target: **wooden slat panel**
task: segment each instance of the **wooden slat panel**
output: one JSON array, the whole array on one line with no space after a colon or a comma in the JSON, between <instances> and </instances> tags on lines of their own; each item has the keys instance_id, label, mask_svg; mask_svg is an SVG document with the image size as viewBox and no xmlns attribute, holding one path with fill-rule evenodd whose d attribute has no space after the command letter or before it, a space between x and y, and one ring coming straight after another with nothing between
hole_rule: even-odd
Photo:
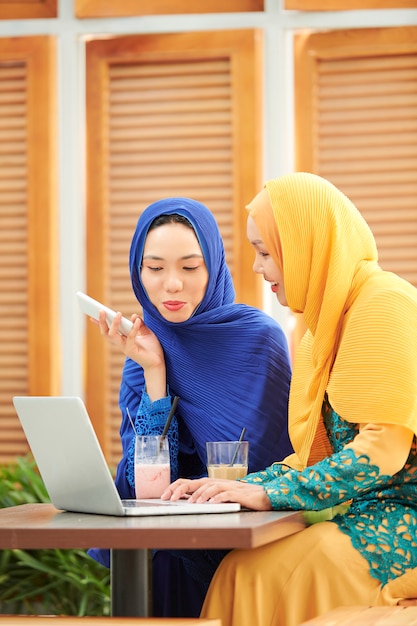
<instances>
[{"instance_id":1,"label":"wooden slat panel","mask_svg":"<svg viewBox=\"0 0 417 626\"><path fill-rule=\"evenodd\" d=\"M348 196L360 210L372 229L378 245L381 266L400 275L417 287L417 28L366 30L362 32L347 31L298 35L296 42L296 85L297 169L311 171L328 178Z\"/></svg>"},{"instance_id":2,"label":"wooden slat panel","mask_svg":"<svg viewBox=\"0 0 417 626\"><path fill-rule=\"evenodd\" d=\"M417 7L417 0L284 0L284 8L287 10L312 11L326 11L349 10L374 9L389 9L412 8Z\"/></svg>"},{"instance_id":3,"label":"wooden slat panel","mask_svg":"<svg viewBox=\"0 0 417 626\"><path fill-rule=\"evenodd\" d=\"M12 405L12 396L17 395L57 393L59 376L59 359L56 307L57 290L53 268L58 264L54 248L56 244L54 191L55 156L51 129L54 121L54 85L51 78L54 50L53 41L45 36L0 40L0 315L2 322L0 330L0 463L11 463L16 456L27 453L28 446Z\"/></svg>"},{"instance_id":4,"label":"wooden slat panel","mask_svg":"<svg viewBox=\"0 0 417 626\"><path fill-rule=\"evenodd\" d=\"M87 44L88 92L88 127L89 145L94 146L92 159L89 163L88 238L88 289L92 295L129 315L138 311L138 305L132 293L128 268L128 256L131 238L140 213L150 203L162 197L189 196L201 201L209 206L217 218L225 243L227 258L235 279L239 300L261 305L261 291L251 271L252 256L245 238L246 216L243 208L259 188L260 156L254 135L257 103L254 73L257 57L253 31L225 31L221 33L195 33L191 35L119 38L105 42L98 41ZM91 359L91 366L87 365L87 403L92 415L108 416L95 427L109 459L114 464L120 456L118 395L123 357L114 350L104 346L101 338L90 333L87 338L87 361ZM251 146L250 154L245 154L246 166L251 169L249 175L244 175L240 165L241 148L247 141ZM97 354L103 364L101 384L92 369L97 367ZM97 232L102 232L102 240L97 242Z\"/></svg>"},{"instance_id":5,"label":"wooden slat panel","mask_svg":"<svg viewBox=\"0 0 417 626\"><path fill-rule=\"evenodd\" d=\"M368 58L364 69L361 58L349 59L344 61L325 59L317 64L316 90L317 98L316 171L336 184L349 196L362 212L373 230L378 243L381 265L387 269L399 272L417 286L417 215L410 213L407 220L398 221L396 215L399 198L406 196L411 200L417 198L417 54L393 56L379 64L379 58L372 59L372 68ZM384 199L384 207L366 210L362 203L370 197L377 206L378 199ZM390 236L383 235L379 224L383 213L385 222L389 221ZM327 139L332 136L332 148L328 147ZM338 122L332 115L336 110L338 114ZM356 116L352 125L352 112ZM374 112L378 111L377 122Z\"/></svg>"},{"instance_id":6,"label":"wooden slat panel","mask_svg":"<svg viewBox=\"0 0 417 626\"><path fill-rule=\"evenodd\" d=\"M109 300L116 309L131 291L130 278L126 270L127 252L138 216L148 203L163 196L186 195L210 203L217 201L216 217L221 214L223 223L229 224L228 236L224 236L228 262L233 272L233 237L232 230L231 191L233 184L231 75L230 58L209 61L173 61L122 66L118 64L109 67L109 122L108 135L109 157L109 176L108 185L110 210L109 221L109 252L112 262L109 268ZM119 447L118 429L120 414L117 402L121 366L124 358L114 354L108 380L111 391L111 403L114 408L111 415L113 445ZM136 112L126 117L125 110L126 103ZM129 164L129 168L120 167L121 155ZM186 147L183 141L192 137L194 146ZM113 155L117 156L117 165L113 167ZM196 160L195 145L201 158ZM220 152L229 158L221 159ZM134 301L134 312L139 309ZM205 145L208 137L210 146ZM142 147L142 139L147 145Z\"/></svg>"},{"instance_id":7,"label":"wooden slat panel","mask_svg":"<svg viewBox=\"0 0 417 626\"><path fill-rule=\"evenodd\" d=\"M230 63L228 59L215 60L208 62L149 63L146 67L146 76L142 78L139 66L132 66L131 76L126 76L126 66L119 75L119 64L109 69L110 86L109 111L110 120L109 135L109 164L110 168L109 199L119 217L124 210L129 214L129 200L134 200L131 208L135 221L138 216L137 200L145 195L154 200L156 188L160 196L173 195L184 195L212 201L216 199L220 210L225 210L230 222L233 218L230 205L233 177L231 156L233 146L232 127L231 78ZM121 151L129 162L129 171L116 166L113 170L113 153L120 158ZM124 104L127 100L135 105L136 115L125 118ZM226 242L228 262L233 270L233 241ZM192 146L185 148L183 141L191 137L201 155L198 161ZM165 105L165 111L159 112L156 106L162 101ZM148 143L144 150L141 145L141 138ZM219 151L229 157L222 159ZM149 74L154 66L156 75ZM144 109L140 108L144 99L146 103ZM149 164L149 152L153 158ZM210 146L205 145L208 137ZM156 148L155 139L160 142Z\"/></svg>"},{"instance_id":8,"label":"wooden slat panel","mask_svg":"<svg viewBox=\"0 0 417 626\"><path fill-rule=\"evenodd\" d=\"M0 19L23 19L46 18L52 18L57 17L57 0L0 0Z\"/></svg>"},{"instance_id":9,"label":"wooden slat panel","mask_svg":"<svg viewBox=\"0 0 417 626\"><path fill-rule=\"evenodd\" d=\"M0 61L0 144L2 148L2 157L0 165L0 317L2 321L0 336L0 460L10 460L10 456L26 449L24 435L12 414L11 405L11 392L25 394L28 390L28 374L27 349L28 339L26 318L27 310L24 300L28 290L27 274L28 256L27 209L27 66L22 61L11 67Z\"/></svg>"},{"instance_id":10,"label":"wooden slat panel","mask_svg":"<svg viewBox=\"0 0 417 626\"><path fill-rule=\"evenodd\" d=\"M136 15L179 14L220 13L243 12L264 11L264 0L193 0L193 3L188 0L124 0L120 2L116 2L113 0L75 0L75 13L78 18L103 17L132 16Z\"/></svg>"}]
</instances>

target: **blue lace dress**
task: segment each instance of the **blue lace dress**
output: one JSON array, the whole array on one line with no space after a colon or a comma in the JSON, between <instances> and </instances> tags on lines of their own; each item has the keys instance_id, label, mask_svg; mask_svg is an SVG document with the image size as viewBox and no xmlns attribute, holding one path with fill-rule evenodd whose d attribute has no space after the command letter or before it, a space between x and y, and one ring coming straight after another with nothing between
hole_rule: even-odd
<instances>
[{"instance_id":1,"label":"blue lace dress","mask_svg":"<svg viewBox=\"0 0 417 626\"><path fill-rule=\"evenodd\" d=\"M378 467L372 464L366 455L357 456L352 449L344 449L345 445L351 442L358 433L358 425L346 422L334 411L326 400L323 406L324 424L334 452L331 456L300 472L291 469L279 463L269 466L266 470L251 474L243 480L250 483L262 484L275 510L287 509L319 511L350 502L347 513L337 514L332 519L343 533L349 536L353 546L368 562L371 575L383 585L405 573L408 569L417 567L417 444L414 436L410 453L403 469L392 476L381 474Z\"/></svg>"}]
</instances>

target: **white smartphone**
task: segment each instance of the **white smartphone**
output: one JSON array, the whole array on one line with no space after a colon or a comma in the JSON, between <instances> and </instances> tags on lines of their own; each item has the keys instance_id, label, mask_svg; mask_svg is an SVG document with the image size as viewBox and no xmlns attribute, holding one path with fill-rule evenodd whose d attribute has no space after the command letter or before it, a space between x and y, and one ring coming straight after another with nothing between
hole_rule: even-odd
<instances>
[{"instance_id":1,"label":"white smartphone","mask_svg":"<svg viewBox=\"0 0 417 626\"><path fill-rule=\"evenodd\" d=\"M115 311L104 305L80 291L78 291L77 295L80 307L83 312L90 317L98 321L99 319L99 313L102 309L106 314L106 320L109 327L110 327L116 315ZM133 326L132 322L123 316L119 328L121 334L127 336L131 330Z\"/></svg>"}]
</instances>

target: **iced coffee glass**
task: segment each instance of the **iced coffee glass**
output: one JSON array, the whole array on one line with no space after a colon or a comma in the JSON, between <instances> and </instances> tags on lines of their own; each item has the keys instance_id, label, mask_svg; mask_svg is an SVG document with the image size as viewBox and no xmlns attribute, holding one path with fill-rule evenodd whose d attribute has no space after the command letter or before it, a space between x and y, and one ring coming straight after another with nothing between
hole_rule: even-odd
<instances>
[{"instance_id":1,"label":"iced coffee glass","mask_svg":"<svg viewBox=\"0 0 417 626\"><path fill-rule=\"evenodd\" d=\"M206 442L208 476L211 478L222 478L234 480L246 476L248 469L248 451L249 441L223 441L219 442Z\"/></svg>"},{"instance_id":2,"label":"iced coffee glass","mask_svg":"<svg viewBox=\"0 0 417 626\"><path fill-rule=\"evenodd\" d=\"M138 435L136 438L135 449L135 490L137 499L146 498L159 498L170 484L170 463L168 438L155 435L150 435L142 436Z\"/></svg>"}]
</instances>

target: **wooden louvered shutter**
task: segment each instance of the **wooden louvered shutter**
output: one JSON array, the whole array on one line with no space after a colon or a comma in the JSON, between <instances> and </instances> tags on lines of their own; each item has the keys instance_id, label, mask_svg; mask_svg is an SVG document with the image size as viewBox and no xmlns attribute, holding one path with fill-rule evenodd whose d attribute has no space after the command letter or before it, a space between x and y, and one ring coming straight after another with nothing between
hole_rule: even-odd
<instances>
[{"instance_id":1,"label":"wooden louvered shutter","mask_svg":"<svg viewBox=\"0 0 417 626\"><path fill-rule=\"evenodd\" d=\"M159 198L171 196L190 196L205 203L215 214L225 241L227 259L234 277L238 301L261 306L261 286L251 270L253 255L246 238L246 215L244 207L260 188L261 157L259 136L260 98L259 33L253 30L169 35L125 37L87 42L88 213L87 218L87 288L91 295L128 315L139 310L132 292L128 264L130 242L139 215L146 206ZM118 395L123 358L115 349L109 348L95 329L87 329L87 370L86 393L87 404L108 459L114 462L120 457Z\"/></svg>"},{"instance_id":2,"label":"wooden louvered shutter","mask_svg":"<svg viewBox=\"0 0 417 626\"><path fill-rule=\"evenodd\" d=\"M23 19L46 18L52 18L57 17L57 4L58 0L0 0L0 19Z\"/></svg>"},{"instance_id":3,"label":"wooden louvered shutter","mask_svg":"<svg viewBox=\"0 0 417 626\"><path fill-rule=\"evenodd\" d=\"M297 156L296 169L311 171L329 179L347 195L360 210L372 229L378 244L382 268L398 273L417 287L417 28L399 28L334 32L299 36L296 44L297 144Z\"/></svg>"},{"instance_id":4,"label":"wooden louvered shutter","mask_svg":"<svg viewBox=\"0 0 417 626\"><path fill-rule=\"evenodd\" d=\"M116 2L112 0L75 0L75 13L78 18L105 17L147 15L153 15L162 14L166 15L181 14L222 13L260 11L264 10L264 0L193 0L193 3L188 0L123 0L123 2Z\"/></svg>"},{"instance_id":5,"label":"wooden louvered shutter","mask_svg":"<svg viewBox=\"0 0 417 626\"><path fill-rule=\"evenodd\" d=\"M413 8L417 7L417 0L284 0L284 8L287 10L312 11L327 11L377 9L388 9Z\"/></svg>"},{"instance_id":6,"label":"wooden louvered shutter","mask_svg":"<svg viewBox=\"0 0 417 626\"><path fill-rule=\"evenodd\" d=\"M16 456L27 452L28 448L12 404L12 397L16 395L57 393L60 379L57 322L56 237L55 159L54 41L47 37L30 37L22 39L0 39L0 317L0 463L12 462Z\"/></svg>"}]
</instances>

